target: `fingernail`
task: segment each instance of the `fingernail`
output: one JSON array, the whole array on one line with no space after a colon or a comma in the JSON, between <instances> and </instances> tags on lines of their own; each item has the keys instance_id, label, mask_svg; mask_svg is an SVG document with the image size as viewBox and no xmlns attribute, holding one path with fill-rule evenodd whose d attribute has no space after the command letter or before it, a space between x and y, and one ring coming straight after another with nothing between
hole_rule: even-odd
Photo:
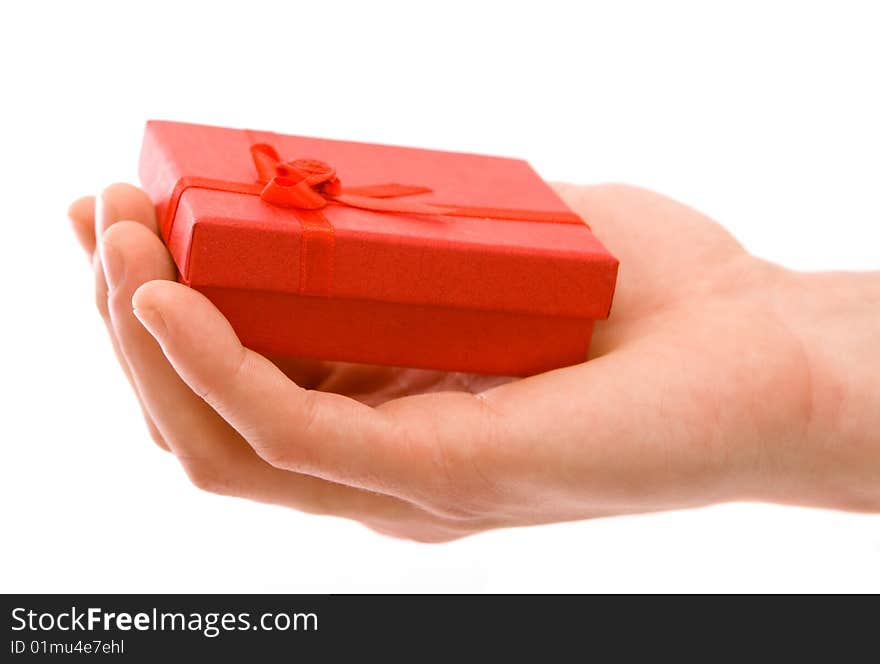
<instances>
[{"instance_id":1,"label":"fingernail","mask_svg":"<svg viewBox=\"0 0 880 664\"><path fill-rule=\"evenodd\" d=\"M164 320L161 314L158 310L150 308L141 308L143 309L134 308L133 312L136 317L157 341L162 342L166 332L166 328Z\"/></svg>"},{"instance_id":2,"label":"fingernail","mask_svg":"<svg viewBox=\"0 0 880 664\"><path fill-rule=\"evenodd\" d=\"M121 282L123 278L125 270L125 263L121 252L108 242L103 242L101 252L105 277L110 288L115 289Z\"/></svg>"}]
</instances>

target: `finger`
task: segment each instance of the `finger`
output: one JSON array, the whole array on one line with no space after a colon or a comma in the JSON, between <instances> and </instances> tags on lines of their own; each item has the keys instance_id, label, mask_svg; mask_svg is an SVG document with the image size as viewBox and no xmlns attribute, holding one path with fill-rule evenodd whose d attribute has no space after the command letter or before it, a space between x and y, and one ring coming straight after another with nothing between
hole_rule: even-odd
<instances>
[{"instance_id":1,"label":"finger","mask_svg":"<svg viewBox=\"0 0 880 664\"><path fill-rule=\"evenodd\" d=\"M96 200L95 213L95 233L100 267L105 270L102 238L112 225L121 221L133 221L141 224L154 234L158 234L158 227L155 214L155 209L151 201L143 191L127 183L116 183L104 189Z\"/></svg>"},{"instance_id":2,"label":"finger","mask_svg":"<svg viewBox=\"0 0 880 664\"><path fill-rule=\"evenodd\" d=\"M70 220L75 234L80 244L92 261L95 278L95 301L109 335L114 353L125 375L135 392L151 437L162 449L168 449L144 407L133 381L127 362L121 353L110 323L107 307L107 287L101 267L95 253L96 246L95 233L95 196L86 196L78 199L72 203L68 210L68 216Z\"/></svg>"},{"instance_id":3,"label":"finger","mask_svg":"<svg viewBox=\"0 0 880 664\"><path fill-rule=\"evenodd\" d=\"M399 495L405 492L404 484L418 475L423 458L415 449L414 441L401 437L392 419L375 409L342 395L306 390L291 381L268 359L242 346L227 320L203 295L184 286L165 281L144 284L134 296L135 314L159 342L166 356L184 381L242 435L264 459L275 466L365 488Z\"/></svg>"},{"instance_id":4,"label":"finger","mask_svg":"<svg viewBox=\"0 0 880 664\"><path fill-rule=\"evenodd\" d=\"M97 238L99 254L101 249L100 238L117 221L126 220L138 222L143 225L154 234L159 235L159 231L154 206L145 192L127 183L117 183L107 187L95 201L93 237ZM277 361L293 378L302 384L317 385L330 373L330 367L327 363L310 360L301 360L286 359ZM76 202L78 213L85 204ZM103 270L103 257L99 263Z\"/></svg>"},{"instance_id":5,"label":"finger","mask_svg":"<svg viewBox=\"0 0 880 664\"><path fill-rule=\"evenodd\" d=\"M135 394L137 399L150 435L153 441L163 450L170 451L162 435L153 420L145 405L139 389L134 379L129 363L123 354L110 318L108 304L109 292L103 269L101 268L97 252L93 256L93 268L95 280L95 302L106 328L116 358Z\"/></svg>"},{"instance_id":6,"label":"finger","mask_svg":"<svg viewBox=\"0 0 880 664\"><path fill-rule=\"evenodd\" d=\"M128 183L115 183L105 188L97 199L95 213L96 226L95 230L96 238L100 239L110 226L120 220L134 221L143 225L153 233L158 235L158 226L155 213L155 208L151 200L144 191Z\"/></svg>"},{"instance_id":7,"label":"finger","mask_svg":"<svg viewBox=\"0 0 880 664\"><path fill-rule=\"evenodd\" d=\"M95 251L96 244L94 220L95 196L86 196L78 199L71 204L68 210L68 215L73 229L78 241L90 259Z\"/></svg>"},{"instance_id":8,"label":"finger","mask_svg":"<svg viewBox=\"0 0 880 664\"><path fill-rule=\"evenodd\" d=\"M127 362L120 350L109 316L107 304L108 290L99 255L96 249L95 218L96 197L86 196L75 200L67 210L75 234L80 244L90 257L95 277L95 302L107 330L115 356L127 379L131 385L139 402L150 436L160 448L167 450L168 448L144 406ZM127 209L138 207L122 203L119 207ZM143 210L135 210L136 213L146 218ZM108 188L109 193L117 190L113 188Z\"/></svg>"},{"instance_id":9,"label":"finger","mask_svg":"<svg viewBox=\"0 0 880 664\"><path fill-rule=\"evenodd\" d=\"M414 519L425 516L413 506L390 497L361 491L315 478L278 469L263 461L234 429L184 383L167 360L155 340L133 316L131 302L134 291L147 280L174 278L174 265L159 238L141 225L129 222L114 224L105 234L103 240L111 291L109 311L123 351L130 362L135 380L140 389L147 407L168 444L181 461L194 483L209 491L294 507L306 512L328 513L364 520L373 520L390 523L400 519Z\"/></svg>"},{"instance_id":10,"label":"finger","mask_svg":"<svg viewBox=\"0 0 880 664\"><path fill-rule=\"evenodd\" d=\"M223 423L204 403L200 403L176 375L154 340L132 314L131 297L136 288L144 281L160 278L173 280L176 270L168 253L157 237L141 225L133 222L122 221L111 225L104 234L102 252L105 258L104 272L110 285L110 294L108 302L111 324L123 354L130 366L133 377L147 409L163 437L173 452L184 460L210 458L212 445L208 440L213 436L224 432Z\"/></svg>"}]
</instances>

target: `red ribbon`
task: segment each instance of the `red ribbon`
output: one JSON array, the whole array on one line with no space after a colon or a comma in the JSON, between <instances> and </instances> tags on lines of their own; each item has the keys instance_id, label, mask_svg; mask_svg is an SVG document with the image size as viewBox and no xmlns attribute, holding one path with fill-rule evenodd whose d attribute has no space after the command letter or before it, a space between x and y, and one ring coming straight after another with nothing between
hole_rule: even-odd
<instances>
[{"instance_id":1,"label":"red ribbon","mask_svg":"<svg viewBox=\"0 0 880 664\"><path fill-rule=\"evenodd\" d=\"M334 168L325 162L313 159L281 160L274 148L265 143L251 146L251 153L259 180L249 184L195 177L183 177L178 180L172 193L163 227L169 235L181 195L190 187L260 196L265 203L293 210L302 227L300 271L300 290L301 294L329 296L332 288L335 236L333 227L320 210L333 204L392 214L441 215L542 223L585 224L575 213L438 204L407 200L407 196L432 192L428 187L392 183L343 188Z\"/></svg>"}]
</instances>

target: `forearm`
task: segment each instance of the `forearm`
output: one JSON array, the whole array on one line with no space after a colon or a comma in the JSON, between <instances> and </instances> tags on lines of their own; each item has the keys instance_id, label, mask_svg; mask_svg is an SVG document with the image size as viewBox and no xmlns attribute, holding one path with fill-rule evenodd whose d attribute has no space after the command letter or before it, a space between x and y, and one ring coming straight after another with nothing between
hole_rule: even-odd
<instances>
[{"instance_id":1,"label":"forearm","mask_svg":"<svg viewBox=\"0 0 880 664\"><path fill-rule=\"evenodd\" d=\"M809 401L805 435L786 438L777 451L778 495L772 496L776 500L846 509L880 511L880 272L859 273L789 273L780 288L776 305L800 340L806 360Z\"/></svg>"}]
</instances>

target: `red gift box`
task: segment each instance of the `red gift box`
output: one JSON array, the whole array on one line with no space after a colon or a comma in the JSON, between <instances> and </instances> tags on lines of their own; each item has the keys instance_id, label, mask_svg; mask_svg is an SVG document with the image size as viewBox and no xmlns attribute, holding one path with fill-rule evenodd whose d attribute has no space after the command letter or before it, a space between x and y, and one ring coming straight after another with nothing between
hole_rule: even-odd
<instances>
[{"instance_id":1,"label":"red gift box","mask_svg":"<svg viewBox=\"0 0 880 664\"><path fill-rule=\"evenodd\" d=\"M619 263L524 160L348 142L152 120L146 128L140 163L140 179L157 207L162 235L178 267L180 281L204 293L227 317L245 345L271 356L298 357L510 375L532 374L586 360L594 320L608 317Z\"/></svg>"}]
</instances>

